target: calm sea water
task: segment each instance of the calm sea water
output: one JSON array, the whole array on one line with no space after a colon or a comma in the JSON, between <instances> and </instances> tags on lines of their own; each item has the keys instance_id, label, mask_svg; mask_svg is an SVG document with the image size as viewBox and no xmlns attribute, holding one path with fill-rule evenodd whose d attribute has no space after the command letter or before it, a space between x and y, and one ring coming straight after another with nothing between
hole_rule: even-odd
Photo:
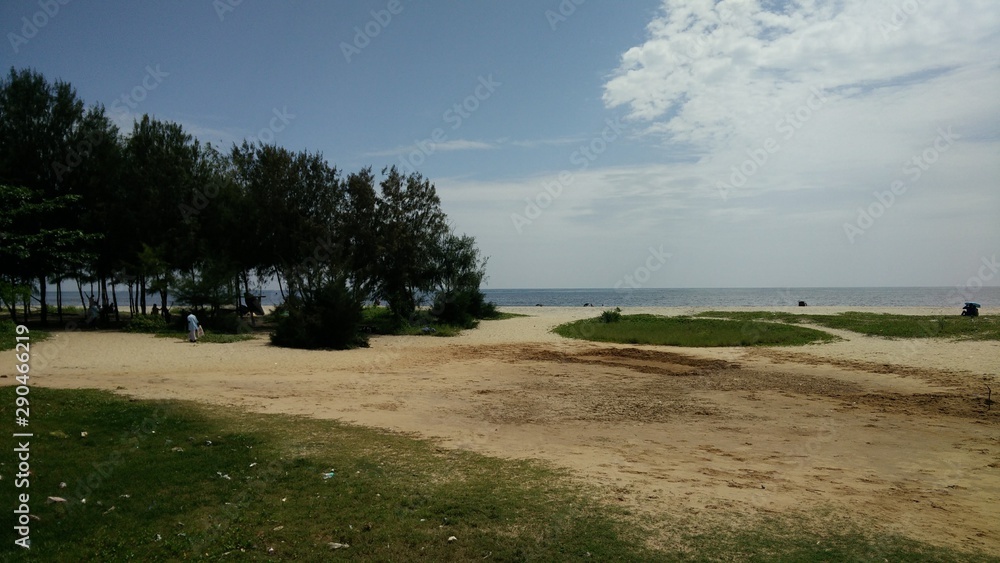
<instances>
[{"instance_id":1,"label":"calm sea water","mask_svg":"<svg viewBox=\"0 0 1000 563\"><path fill-rule=\"evenodd\" d=\"M484 290L487 299L501 306L581 306L588 302L596 307L604 306L637 307L763 307L796 306L800 300L812 306L869 307L955 307L959 310L966 300L982 303L985 311L993 307L1000 307L1000 287L967 288L963 289L942 287L914 288L761 288L693 289L522 289Z\"/></svg>"},{"instance_id":2,"label":"calm sea water","mask_svg":"<svg viewBox=\"0 0 1000 563\"><path fill-rule=\"evenodd\" d=\"M947 287L879 288L861 288L740 288L718 289L531 289L484 289L486 298L501 307L524 306L578 307L588 303L596 307L771 307L796 306L800 300L812 306L867 307L956 307L957 312L965 300L982 303L984 313L1000 307L1000 287L964 288ZM262 303L266 306L282 303L280 291L264 289ZM119 303L127 305L129 297L119 288ZM74 297L75 293L67 293L67 304L75 304ZM151 307L153 302L147 298L147 304Z\"/></svg>"}]
</instances>

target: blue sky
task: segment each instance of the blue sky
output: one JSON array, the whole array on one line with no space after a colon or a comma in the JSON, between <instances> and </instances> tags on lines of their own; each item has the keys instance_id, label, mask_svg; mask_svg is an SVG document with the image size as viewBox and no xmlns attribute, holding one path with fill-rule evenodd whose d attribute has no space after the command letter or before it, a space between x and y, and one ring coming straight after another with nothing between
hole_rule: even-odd
<instances>
[{"instance_id":1,"label":"blue sky","mask_svg":"<svg viewBox=\"0 0 1000 563\"><path fill-rule=\"evenodd\" d=\"M489 260L489 287L612 287L621 282L645 287L942 286L999 285L996 261L1000 239L1000 6L988 0L938 4L922 0L803 0L790 2L637 0L626 2L587 0L486 2L381 0L367 2L151 1L13 0L0 5L0 65L29 68L72 83L87 103L104 103L123 126L142 113L178 122L200 139L225 146L247 137L319 152L344 171L390 165L411 166L435 182L455 229L475 236Z\"/></svg>"}]
</instances>

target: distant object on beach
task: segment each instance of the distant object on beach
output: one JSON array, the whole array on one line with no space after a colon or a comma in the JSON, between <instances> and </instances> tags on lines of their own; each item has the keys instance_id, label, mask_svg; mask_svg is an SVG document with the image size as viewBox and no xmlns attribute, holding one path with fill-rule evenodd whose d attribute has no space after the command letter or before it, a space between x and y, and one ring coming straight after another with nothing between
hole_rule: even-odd
<instances>
[{"instance_id":1,"label":"distant object on beach","mask_svg":"<svg viewBox=\"0 0 1000 563\"><path fill-rule=\"evenodd\" d=\"M975 317L979 316L979 308L982 306L978 303L974 302L966 302L962 310L961 315Z\"/></svg>"},{"instance_id":2,"label":"distant object on beach","mask_svg":"<svg viewBox=\"0 0 1000 563\"><path fill-rule=\"evenodd\" d=\"M593 304L591 303L584 303L583 307L593 307Z\"/></svg>"},{"instance_id":3,"label":"distant object on beach","mask_svg":"<svg viewBox=\"0 0 1000 563\"><path fill-rule=\"evenodd\" d=\"M807 306L807 303L804 301L800 300L799 302L798 300L798 306L803 307Z\"/></svg>"},{"instance_id":4,"label":"distant object on beach","mask_svg":"<svg viewBox=\"0 0 1000 563\"><path fill-rule=\"evenodd\" d=\"M543 305L539 303L535 303L537 304L534 306L538 307L542 307Z\"/></svg>"}]
</instances>

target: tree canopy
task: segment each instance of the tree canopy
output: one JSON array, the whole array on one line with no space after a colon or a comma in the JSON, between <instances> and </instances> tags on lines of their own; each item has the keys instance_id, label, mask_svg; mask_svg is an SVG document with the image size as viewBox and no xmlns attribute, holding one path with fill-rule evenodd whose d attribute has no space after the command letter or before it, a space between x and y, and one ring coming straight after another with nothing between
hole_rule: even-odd
<instances>
[{"instance_id":1,"label":"tree canopy","mask_svg":"<svg viewBox=\"0 0 1000 563\"><path fill-rule=\"evenodd\" d=\"M370 167L346 175L317 152L293 151L274 144L244 141L225 150L198 141L179 124L143 115L135 120L130 131L120 132L100 104L87 108L67 82L50 82L34 70L12 70L0 82L0 197L5 211L0 218L0 298L13 317L37 301L46 315L46 287L51 281L75 280L82 301L85 285L96 286L103 316L119 314L115 287L128 286L131 315L147 314L147 295L165 310L171 295L192 308L207 308L213 312L266 283L277 283L284 297L285 317L301 320L299 327L279 326L279 341L303 331L304 323L324 334L309 344L334 348L357 344L361 307L370 300L384 300L395 317L405 319L429 299L435 314L445 310L441 303L459 303L459 294L478 294L486 268L472 237L453 233L434 185L418 173L404 174L394 167L383 169L379 178Z\"/></svg>"}]
</instances>

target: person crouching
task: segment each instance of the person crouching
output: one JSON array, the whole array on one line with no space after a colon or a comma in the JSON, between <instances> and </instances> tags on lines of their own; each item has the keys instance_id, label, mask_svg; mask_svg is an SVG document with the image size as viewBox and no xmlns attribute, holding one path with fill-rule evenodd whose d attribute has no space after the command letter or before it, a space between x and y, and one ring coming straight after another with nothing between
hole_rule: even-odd
<instances>
[{"instance_id":1,"label":"person crouching","mask_svg":"<svg viewBox=\"0 0 1000 563\"><path fill-rule=\"evenodd\" d=\"M193 343L197 341L200 325L196 316L192 313L187 316L187 327L189 331L189 341Z\"/></svg>"}]
</instances>

